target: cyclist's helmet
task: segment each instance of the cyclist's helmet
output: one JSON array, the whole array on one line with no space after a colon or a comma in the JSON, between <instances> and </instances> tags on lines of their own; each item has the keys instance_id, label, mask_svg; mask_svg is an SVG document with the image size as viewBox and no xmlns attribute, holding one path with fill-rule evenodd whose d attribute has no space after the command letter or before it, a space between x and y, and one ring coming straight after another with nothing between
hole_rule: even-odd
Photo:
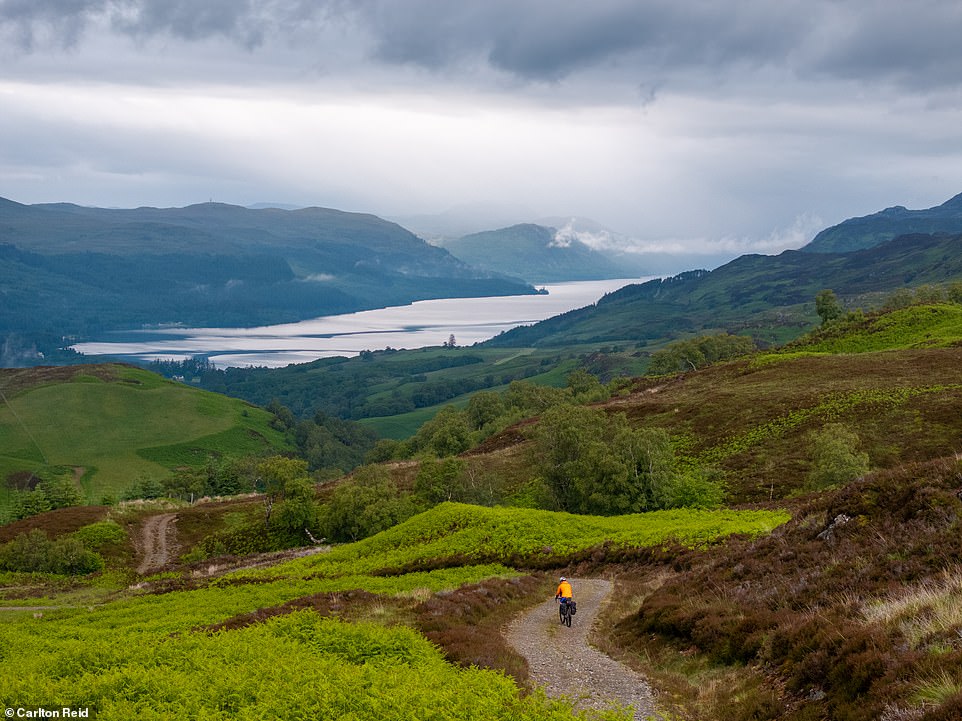
<instances>
[{"instance_id":1,"label":"cyclist's helmet","mask_svg":"<svg viewBox=\"0 0 962 721\"><path fill-rule=\"evenodd\" d=\"M562 582L567 580L566 577L563 576L558 579Z\"/></svg>"}]
</instances>

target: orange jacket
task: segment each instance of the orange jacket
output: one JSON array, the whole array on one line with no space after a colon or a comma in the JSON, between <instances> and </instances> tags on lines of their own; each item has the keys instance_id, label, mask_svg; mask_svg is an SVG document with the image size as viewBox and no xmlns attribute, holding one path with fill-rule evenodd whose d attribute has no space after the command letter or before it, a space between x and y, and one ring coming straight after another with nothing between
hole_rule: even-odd
<instances>
[{"instance_id":1,"label":"orange jacket","mask_svg":"<svg viewBox=\"0 0 962 721\"><path fill-rule=\"evenodd\" d=\"M556 594L556 598L560 597L569 598L573 598L572 585L567 581L562 581L559 585Z\"/></svg>"}]
</instances>

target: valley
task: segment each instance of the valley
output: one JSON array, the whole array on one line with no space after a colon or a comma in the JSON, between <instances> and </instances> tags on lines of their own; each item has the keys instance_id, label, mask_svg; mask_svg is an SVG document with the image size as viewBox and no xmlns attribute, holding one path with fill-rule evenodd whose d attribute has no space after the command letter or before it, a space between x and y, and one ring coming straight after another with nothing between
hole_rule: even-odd
<instances>
[{"instance_id":1,"label":"valley","mask_svg":"<svg viewBox=\"0 0 962 721\"><path fill-rule=\"evenodd\" d=\"M743 258L711 271L694 271L613 291L596 302L474 346L371 351L279 368L215 368L203 358L154 363L147 368L111 363L1 369L0 590L0 696L9 705L90 706L104 719L136 716L394 718L437 709L436 718L588 719L590 705L612 719L643 718L810 721L814 719L942 721L962 710L958 602L962 505L958 435L962 413L962 298L954 235L901 236L849 254L812 252ZM579 610L571 630L559 626L551 597L560 574L575 578Z\"/></svg>"}]
</instances>

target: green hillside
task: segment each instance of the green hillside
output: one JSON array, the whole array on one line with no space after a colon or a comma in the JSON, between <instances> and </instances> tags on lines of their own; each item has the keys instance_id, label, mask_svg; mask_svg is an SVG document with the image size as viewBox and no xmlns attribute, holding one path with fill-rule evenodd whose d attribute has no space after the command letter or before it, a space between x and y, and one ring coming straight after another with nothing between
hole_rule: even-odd
<instances>
[{"instance_id":1,"label":"green hillside","mask_svg":"<svg viewBox=\"0 0 962 721\"><path fill-rule=\"evenodd\" d=\"M628 391L605 404L610 413L624 413L635 427L661 428L670 434L679 457L692 466L714 468L723 474L731 503L756 502L788 497L808 489L813 436L828 424L842 424L856 433L874 468L893 468L904 462L922 462L955 452L962 409L962 305L916 305L890 312L853 316L817 330L784 347L679 375L636 378ZM497 449L499 453L470 459L480 470L489 465L509 479L539 475L527 451L529 435L510 428L481 447Z\"/></svg>"},{"instance_id":2,"label":"green hillside","mask_svg":"<svg viewBox=\"0 0 962 721\"><path fill-rule=\"evenodd\" d=\"M66 477L79 484L87 501L96 503L106 493L118 495L140 477L159 479L184 466L202 467L210 456L236 456L290 448L283 436L269 425L273 415L241 401L198 390L142 370L123 366L87 366L0 371L0 383L5 401L0 412L0 475L4 480L0 498L6 511L19 478L32 474L40 478Z\"/></svg>"},{"instance_id":3,"label":"green hillside","mask_svg":"<svg viewBox=\"0 0 962 721\"><path fill-rule=\"evenodd\" d=\"M444 242L443 246L454 256L475 267L523 279L532 283L618 278L633 274L602 253L594 250L575 238L557 240L557 229L533 224L519 224L507 228L477 233Z\"/></svg>"},{"instance_id":4,"label":"green hillside","mask_svg":"<svg viewBox=\"0 0 962 721\"><path fill-rule=\"evenodd\" d=\"M711 511L688 508L603 518L536 509L442 503L355 543L314 548L311 555L169 562L163 573L132 585L135 574L120 567L80 582L3 573L0 606L49 606L44 611L0 611L0 698L9 705L57 703L95 706L99 718L166 717L248 718L280 716L391 718L427 715L433 719L572 719L571 706L521 691L530 671L500 633L512 614L549 596L557 574L614 579L615 587L593 642L650 678L665 718L737 721L811 721L815 719L945 721L962 711L962 653L959 649L962 525L957 447L962 416L962 308L941 302L833 321L790 344L686 373L636 379L624 393L593 407L625 416L632 427L666 431L683 466L715 469L727 486L729 507ZM458 458L463 477L506 488L535 485L550 469L533 449L541 419L526 419ZM853 432L869 466L843 481L814 484L815 437L824 430ZM236 526L245 500L187 508L177 516L184 554L215 527ZM155 377L112 366L115 378L74 379L86 389L120 384L135 395L170 386ZM418 461L380 466L383 492L417 495ZM364 490L356 478L345 478L320 492L322 510ZM14 404L48 386L13 375L6 387ZM133 535L141 522L112 510ZM595 462L589 456L571 461L580 470Z\"/></svg>"},{"instance_id":5,"label":"green hillside","mask_svg":"<svg viewBox=\"0 0 962 721\"><path fill-rule=\"evenodd\" d=\"M908 235L894 239L869 249L843 254L830 254L786 251L777 256L745 255L712 271L691 271L677 276L624 287L603 297L595 305L575 310L529 326L513 329L487 342L494 347L554 347L583 342L641 341L662 340L709 332L727 331L734 334L748 334L765 343L783 343L799 335L817 321L814 298L822 289L833 289L847 307L878 307L882 298L898 289L926 284L941 284L962 279L962 235Z\"/></svg>"},{"instance_id":6,"label":"green hillside","mask_svg":"<svg viewBox=\"0 0 962 721\"><path fill-rule=\"evenodd\" d=\"M814 253L843 253L873 247L901 235L946 233L955 234L962 232L962 193L937 206L921 210L910 210L902 206L895 206L867 216L848 219L839 224L823 230L801 250Z\"/></svg>"}]
</instances>

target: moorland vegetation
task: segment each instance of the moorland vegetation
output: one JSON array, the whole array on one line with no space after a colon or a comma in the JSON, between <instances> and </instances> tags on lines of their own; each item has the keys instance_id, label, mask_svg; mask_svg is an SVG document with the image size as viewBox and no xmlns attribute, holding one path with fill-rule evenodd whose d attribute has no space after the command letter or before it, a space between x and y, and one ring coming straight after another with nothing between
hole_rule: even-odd
<instances>
[{"instance_id":1,"label":"moorland vegetation","mask_svg":"<svg viewBox=\"0 0 962 721\"><path fill-rule=\"evenodd\" d=\"M296 453L283 412L263 416L288 446L263 447L248 467L261 484L256 495L190 506L188 473L164 511L177 514L178 550L163 573L140 579L130 568L148 508L134 504L54 511L3 527L4 605L49 608L0 614L4 654L0 698L9 703L44 703L41 697L95 706L104 719L151 713L246 717L261 713L392 716L403 684L405 710L436 708L438 718L569 718L570 706L522 691L526 668L495 632L503 616L551 592L543 572L608 575L619 589L597 642L650 676L666 713L687 719L816 719L937 721L956 717L962 708L962 620L958 616L962 471L957 445L962 405L962 322L956 286L921 288L881 298L879 311L832 309L819 327L783 346L751 349L739 337L697 336L664 346L665 373L603 383L581 369L556 388L517 381L498 392L479 393L441 413L408 439L379 444L355 473L329 481ZM67 557L70 549L93 553L100 570L39 565L29 570L23 558ZM289 560L251 554L298 545L313 553ZM326 553L317 542L324 533L339 543ZM252 682L276 668L269 684Z\"/></svg>"}]
</instances>

